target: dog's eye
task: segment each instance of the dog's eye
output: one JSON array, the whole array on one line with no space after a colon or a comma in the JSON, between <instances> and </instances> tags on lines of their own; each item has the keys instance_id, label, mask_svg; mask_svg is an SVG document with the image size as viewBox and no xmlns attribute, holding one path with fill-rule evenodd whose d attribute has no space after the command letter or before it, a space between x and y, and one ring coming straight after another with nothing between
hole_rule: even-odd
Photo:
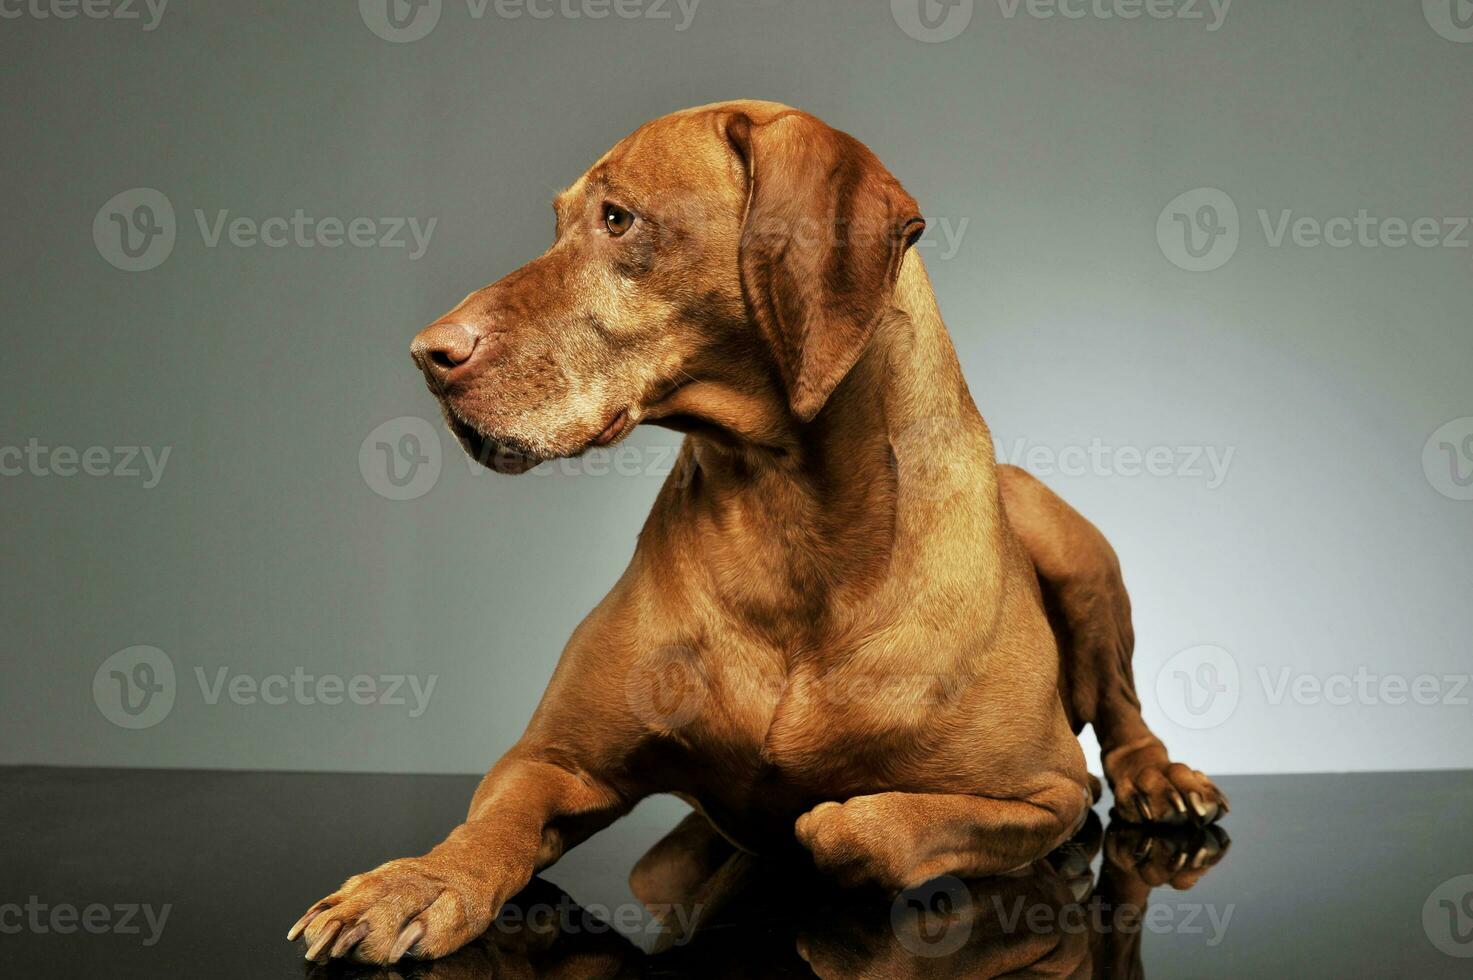
<instances>
[{"instance_id":1,"label":"dog's eye","mask_svg":"<svg viewBox=\"0 0 1473 980\"><path fill-rule=\"evenodd\" d=\"M635 220L635 216L627 210L616 205L608 204L604 205L603 220L606 228L612 237L619 237L629 231Z\"/></svg>"}]
</instances>

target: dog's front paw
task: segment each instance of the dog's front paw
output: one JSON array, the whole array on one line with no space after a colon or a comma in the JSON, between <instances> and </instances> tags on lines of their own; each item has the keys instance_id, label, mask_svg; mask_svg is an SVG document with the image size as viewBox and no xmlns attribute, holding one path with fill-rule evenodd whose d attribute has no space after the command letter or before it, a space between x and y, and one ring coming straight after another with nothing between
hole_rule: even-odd
<instances>
[{"instance_id":1,"label":"dog's front paw","mask_svg":"<svg viewBox=\"0 0 1473 980\"><path fill-rule=\"evenodd\" d=\"M899 850L895 834L887 831L884 816L861 796L844 803L822 802L796 820L795 829L796 838L811 854L819 871L846 887L874 885L897 892L913 883L908 880L908 864Z\"/></svg>"},{"instance_id":2,"label":"dog's front paw","mask_svg":"<svg viewBox=\"0 0 1473 980\"><path fill-rule=\"evenodd\" d=\"M1147 761L1135 766L1125 759L1122 764L1115 766L1111 776L1115 815L1128 822L1171 825L1186 824L1209 825L1228 812L1228 799L1206 775L1180 763Z\"/></svg>"},{"instance_id":3,"label":"dog's front paw","mask_svg":"<svg viewBox=\"0 0 1473 980\"><path fill-rule=\"evenodd\" d=\"M347 956L366 963L386 964L396 962L406 955L424 959L444 957L483 933L492 924L496 903L488 888L476 885L474 876L446 859L429 856L391 861L374 870L348 879L339 890L314 905L288 932L289 941L303 935L307 944L307 959L319 962Z\"/></svg>"}]
</instances>

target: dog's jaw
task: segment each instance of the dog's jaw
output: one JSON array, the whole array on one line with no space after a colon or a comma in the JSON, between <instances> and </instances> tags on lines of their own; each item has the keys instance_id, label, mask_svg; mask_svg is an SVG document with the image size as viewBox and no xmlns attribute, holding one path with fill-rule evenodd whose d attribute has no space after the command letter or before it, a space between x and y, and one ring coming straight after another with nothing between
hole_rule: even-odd
<instances>
[{"instance_id":1,"label":"dog's jaw","mask_svg":"<svg viewBox=\"0 0 1473 980\"><path fill-rule=\"evenodd\" d=\"M520 475L551 459L576 457L594 448L610 447L625 438L638 424L638 413L631 408L619 409L597 434L570 452L542 451L513 436L491 434L459 412L447 399L441 399L442 409L448 426L470 458L495 472L506 475Z\"/></svg>"}]
</instances>

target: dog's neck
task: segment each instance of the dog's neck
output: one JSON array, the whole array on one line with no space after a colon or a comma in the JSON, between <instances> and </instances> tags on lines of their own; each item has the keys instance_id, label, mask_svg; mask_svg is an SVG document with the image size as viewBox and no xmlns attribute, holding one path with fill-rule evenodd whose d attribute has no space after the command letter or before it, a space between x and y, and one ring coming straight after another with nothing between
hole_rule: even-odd
<instances>
[{"instance_id":1,"label":"dog's neck","mask_svg":"<svg viewBox=\"0 0 1473 980\"><path fill-rule=\"evenodd\" d=\"M863 355L817 417L805 426L792 419L776 392L707 392L702 412L713 428L691 432L685 462L694 466L688 481L669 487L657 507L679 507L696 535L684 544L726 581L717 586L748 620L815 624L847 597L859 601L896 573L892 559L904 539L910 556L925 550L925 539L947 532L947 508L966 508L974 526L993 527L997 497L991 440L970 396L923 264L913 250L905 258L894 295L894 309L878 326Z\"/></svg>"}]
</instances>

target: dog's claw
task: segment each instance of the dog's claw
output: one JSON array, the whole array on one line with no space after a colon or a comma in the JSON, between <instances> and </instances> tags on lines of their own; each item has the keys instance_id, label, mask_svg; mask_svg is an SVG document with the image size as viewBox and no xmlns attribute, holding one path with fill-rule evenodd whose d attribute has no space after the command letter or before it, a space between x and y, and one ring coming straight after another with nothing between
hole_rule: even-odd
<instances>
[{"instance_id":1,"label":"dog's claw","mask_svg":"<svg viewBox=\"0 0 1473 980\"><path fill-rule=\"evenodd\" d=\"M330 955L335 958L344 956L360 941L367 935L371 927L368 922L359 922L351 928L341 933L331 949Z\"/></svg>"},{"instance_id":2,"label":"dog's claw","mask_svg":"<svg viewBox=\"0 0 1473 980\"><path fill-rule=\"evenodd\" d=\"M305 958L310 961L318 961L322 953L331 943L343 924L336 919L326 924L321 933L308 949Z\"/></svg>"},{"instance_id":3,"label":"dog's claw","mask_svg":"<svg viewBox=\"0 0 1473 980\"><path fill-rule=\"evenodd\" d=\"M328 904L325 900L312 906L290 929L287 935L287 941L295 941L306 928L320 913L328 908Z\"/></svg>"},{"instance_id":4,"label":"dog's claw","mask_svg":"<svg viewBox=\"0 0 1473 980\"><path fill-rule=\"evenodd\" d=\"M398 936L388 957L389 962L396 962L402 958L416 942L424 936L426 929L423 922L417 919L408 924Z\"/></svg>"},{"instance_id":5,"label":"dog's claw","mask_svg":"<svg viewBox=\"0 0 1473 980\"><path fill-rule=\"evenodd\" d=\"M1132 770L1121 766L1111 780L1121 818L1129 822L1169 826L1195 825L1204 826L1212 824L1228 811L1218 789L1206 775L1177 763L1151 763Z\"/></svg>"}]
</instances>

